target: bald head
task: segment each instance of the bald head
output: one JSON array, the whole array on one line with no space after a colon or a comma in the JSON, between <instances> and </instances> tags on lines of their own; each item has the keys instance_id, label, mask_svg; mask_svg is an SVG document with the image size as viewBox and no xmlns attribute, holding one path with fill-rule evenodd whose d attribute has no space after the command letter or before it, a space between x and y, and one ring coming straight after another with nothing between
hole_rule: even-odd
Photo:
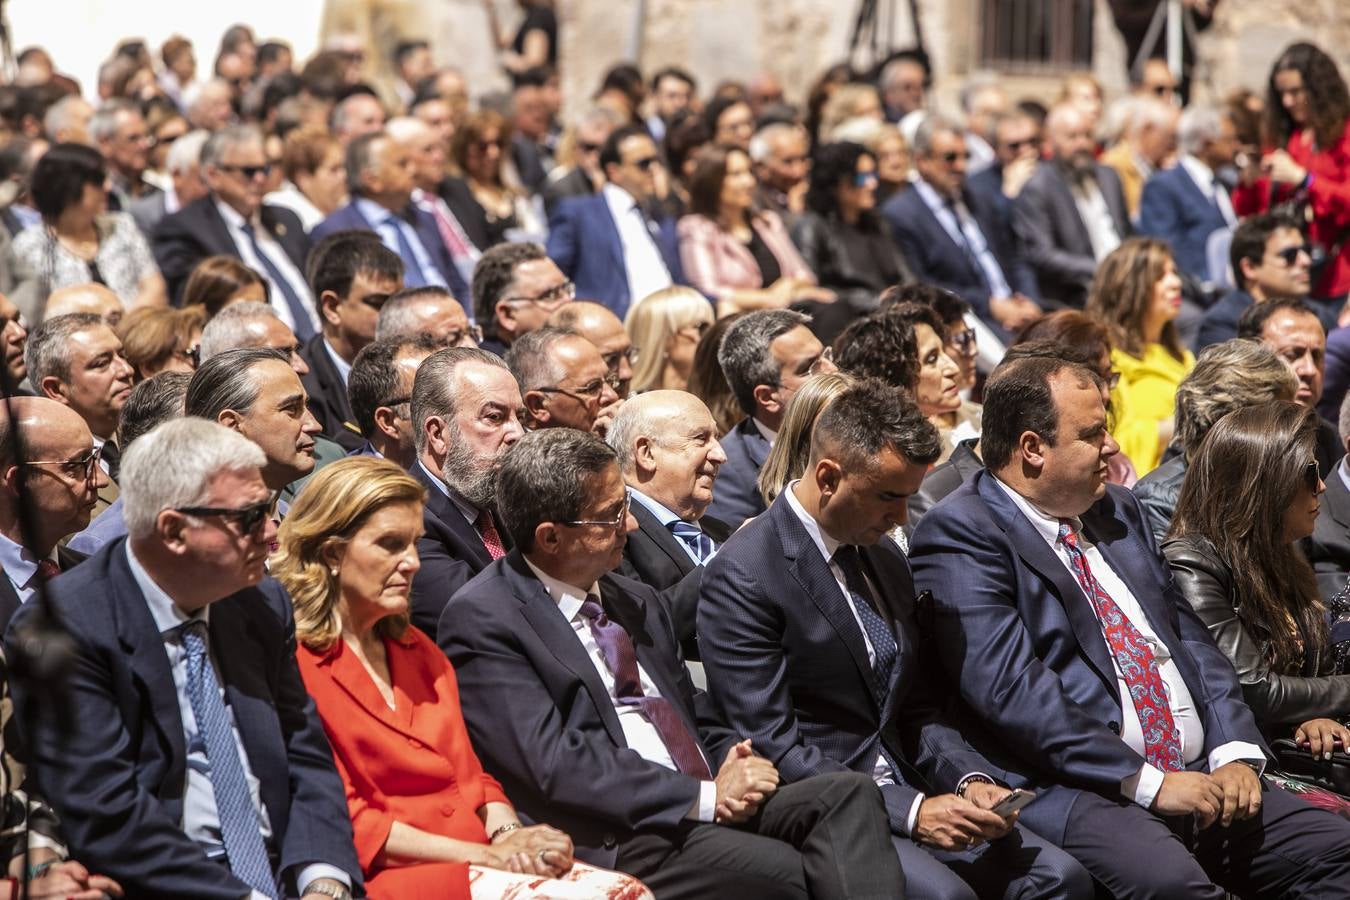
<instances>
[{"instance_id":1,"label":"bald head","mask_svg":"<svg viewBox=\"0 0 1350 900\"><path fill-rule=\"evenodd\" d=\"M712 502L715 477L726 458L717 437L716 423L706 405L694 395L683 391L659 390L637 395L626 402L616 416L607 434L607 441L615 451L628 485L676 513L683 521L696 522Z\"/></svg>"},{"instance_id":2,"label":"bald head","mask_svg":"<svg viewBox=\"0 0 1350 900\"><path fill-rule=\"evenodd\" d=\"M100 316L109 326L114 327L119 323L125 311L120 299L106 286L95 283L68 286L55 290L49 296L43 314L44 320L71 313L89 313Z\"/></svg>"},{"instance_id":3,"label":"bald head","mask_svg":"<svg viewBox=\"0 0 1350 900\"><path fill-rule=\"evenodd\" d=\"M109 484L106 475L95 466L91 477L87 461L94 445L90 429L80 415L66 405L43 397L14 397L6 404L0 404L0 534L30 547L38 556L47 556L60 540L88 526L99 488ZM21 499L27 507L27 515L21 515ZM31 465L18 466L20 460Z\"/></svg>"},{"instance_id":4,"label":"bald head","mask_svg":"<svg viewBox=\"0 0 1350 900\"><path fill-rule=\"evenodd\" d=\"M1055 158L1077 173L1091 173L1095 164L1095 144L1092 121L1080 108L1070 103L1062 103L1051 109L1046 121L1046 130Z\"/></svg>"},{"instance_id":5,"label":"bald head","mask_svg":"<svg viewBox=\"0 0 1350 900\"><path fill-rule=\"evenodd\" d=\"M628 398L633 375L631 354L633 346L621 320L608 308L596 302L579 300L564 305L550 316L547 325L569 329L583 336L598 348L609 372L617 376L619 380L617 392L621 398Z\"/></svg>"}]
</instances>

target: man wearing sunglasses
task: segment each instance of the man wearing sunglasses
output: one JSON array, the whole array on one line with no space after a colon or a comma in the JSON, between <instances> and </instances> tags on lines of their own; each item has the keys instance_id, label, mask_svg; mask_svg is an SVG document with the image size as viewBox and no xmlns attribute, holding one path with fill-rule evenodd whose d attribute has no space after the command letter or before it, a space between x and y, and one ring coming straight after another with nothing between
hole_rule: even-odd
<instances>
[{"instance_id":1,"label":"man wearing sunglasses","mask_svg":"<svg viewBox=\"0 0 1350 900\"><path fill-rule=\"evenodd\" d=\"M656 171L663 165L655 143L642 126L630 125L612 131L601 150L599 162L607 181L598 195L560 200L551 217L547 252L564 274L576 283L579 295L599 301L622 319L630 305L654 292L683 281L674 220L656 215L652 204Z\"/></svg>"},{"instance_id":2,"label":"man wearing sunglasses","mask_svg":"<svg viewBox=\"0 0 1350 900\"><path fill-rule=\"evenodd\" d=\"M1196 350L1237 336L1239 318L1252 304L1279 297L1303 299L1309 295L1311 281L1311 248L1297 219L1280 213L1263 213L1244 220L1235 230L1230 248L1230 262L1235 288L1205 312L1196 344Z\"/></svg>"},{"instance_id":3,"label":"man wearing sunglasses","mask_svg":"<svg viewBox=\"0 0 1350 900\"><path fill-rule=\"evenodd\" d=\"M594 433L602 439L622 403L617 391L619 380L609 369L596 346L574 330L547 327L531 333L514 344L505 359L521 388L523 414L522 418L528 430L558 427L567 427Z\"/></svg>"}]
</instances>

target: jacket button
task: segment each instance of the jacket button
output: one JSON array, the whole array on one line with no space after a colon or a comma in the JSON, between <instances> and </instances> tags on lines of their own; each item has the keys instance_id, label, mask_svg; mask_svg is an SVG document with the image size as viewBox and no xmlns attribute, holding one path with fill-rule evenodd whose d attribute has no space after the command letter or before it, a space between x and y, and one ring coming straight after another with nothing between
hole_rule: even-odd
<instances>
[{"instance_id":1,"label":"jacket button","mask_svg":"<svg viewBox=\"0 0 1350 900\"><path fill-rule=\"evenodd\" d=\"M1121 733L1121 726L1119 722L1113 720L1113 721L1108 722L1108 728L1114 733L1118 735Z\"/></svg>"},{"instance_id":2,"label":"jacket button","mask_svg":"<svg viewBox=\"0 0 1350 900\"><path fill-rule=\"evenodd\" d=\"M602 843L606 849L613 849L616 845L616 841L613 835L608 833L604 835Z\"/></svg>"}]
</instances>

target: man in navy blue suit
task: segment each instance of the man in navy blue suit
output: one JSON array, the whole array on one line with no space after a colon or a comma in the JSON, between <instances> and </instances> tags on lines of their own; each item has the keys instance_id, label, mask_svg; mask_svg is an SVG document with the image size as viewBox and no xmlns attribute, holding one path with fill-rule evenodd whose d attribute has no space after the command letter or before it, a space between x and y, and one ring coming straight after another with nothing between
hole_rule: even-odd
<instances>
[{"instance_id":1,"label":"man in navy blue suit","mask_svg":"<svg viewBox=\"0 0 1350 900\"><path fill-rule=\"evenodd\" d=\"M790 310L762 310L749 313L729 327L718 349L718 360L735 398L747 417L720 439L727 458L720 472L708 514L734 528L766 509L758 485L759 472L768 455L791 398L804 380L813 374L836 371L831 354L811 332L807 315Z\"/></svg>"},{"instance_id":2,"label":"man in navy blue suit","mask_svg":"<svg viewBox=\"0 0 1350 900\"><path fill-rule=\"evenodd\" d=\"M470 292L441 236L434 217L411 202L414 180L407 150L382 130L354 138L346 149L347 178L351 201L328 216L311 230L311 238L317 241L337 231L357 229L375 232L387 248L398 254L404 265L404 284L409 287L432 285L446 288L469 309Z\"/></svg>"},{"instance_id":3,"label":"man in navy blue suit","mask_svg":"<svg viewBox=\"0 0 1350 900\"><path fill-rule=\"evenodd\" d=\"M576 285L579 296L601 302L622 319L630 305L654 292L683 281L674 221L668 217L655 217L651 211L655 167L661 165L661 156L655 143L644 127L632 124L613 131L602 147L599 160L607 181L598 194L562 199L551 216L547 246L548 254Z\"/></svg>"},{"instance_id":4,"label":"man in navy blue suit","mask_svg":"<svg viewBox=\"0 0 1350 900\"><path fill-rule=\"evenodd\" d=\"M1039 798L1022 812L1022 823L1072 854L1117 898L1263 896L1350 897L1350 822L1261 782L1268 755L1231 665L1173 583L1138 502L1127 490L1105 483L1108 463L1119 449L1109 434L1098 374L1061 360L1031 358L1007 363L993 373L986 388L981 450L987 468L928 512L910 542L916 586L935 595L933 640L951 683L989 731L1010 784L1035 789Z\"/></svg>"},{"instance_id":5,"label":"man in navy blue suit","mask_svg":"<svg viewBox=\"0 0 1350 900\"><path fill-rule=\"evenodd\" d=\"M1239 145L1231 116L1208 107L1191 107L1181 114L1178 129L1179 162L1173 168L1156 170L1143 187L1138 218L1138 232L1166 240L1171 247L1175 263L1181 271L1203 282L1214 281L1207 259L1206 247L1209 236L1219 229L1235 227L1237 222L1226 187L1217 180L1216 173L1221 167L1233 164Z\"/></svg>"},{"instance_id":6,"label":"man in navy blue suit","mask_svg":"<svg viewBox=\"0 0 1350 900\"><path fill-rule=\"evenodd\" d=\"M1230 248L1230 262L1235 285L1233 290L1207 310L1202 320L1196 344L1197 352L1207 346L1237 337L1239 321L1246 310L1255 304L1269 299L1286 298L1307 298L1311 283L1311 248L1297 219L1282 213L1264 213L1247 218L1235 231Z\"/></svg>"},{"instance_id":7,"label":"man in navy blue suit","mask_svg":"<svg viewBox=\"0 0 1350 900\"><path fill-rule=\"evenodd\" d=\"M15 710L33 777L59 814L72 855L118 881L130 898L349 898L362 884L343 788L318 716L295 665L295 632L289 597L264 571L268 547L276 532L270 514L271 492L262 479L263 453L250 441L219 425L189 416L165 423L130 445L120 471L128 538L113 541L47 589L50 608L73 642L74 663L63 702L54 699L48 683L11 671ZM5 638L10 659L26 625L43 610L35 605L21 608Z\"/></svg>"},{"instance_id":8,"label":"man in navy blue suit","mask_svg":"<svg viewBox=\"0 0 1350 900\"><path fill-rule=\"evenodd\" d=\"M707 567L697 613L699 641L711 696L725 720L777 766L786 784L825 772L858 771L875 779L884 800L910 898L1043 897L1092 898L1092 882L1084 869L1060 850L990 810L1011 792L993 781L1002 772L971 748L940 714L941 697L929 682L909 567L888 533L906 522L906 503L941 450L938 433L904 391L869 378L843 392L823 411L814 426L806 472L779 495L770 510L734 534Z\"/></svg>"}]
</instances>

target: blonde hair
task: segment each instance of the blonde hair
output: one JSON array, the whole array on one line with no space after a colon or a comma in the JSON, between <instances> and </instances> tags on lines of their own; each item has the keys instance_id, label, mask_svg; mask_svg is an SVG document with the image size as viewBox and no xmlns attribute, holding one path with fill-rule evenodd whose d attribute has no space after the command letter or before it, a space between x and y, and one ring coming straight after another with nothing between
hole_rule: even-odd
<instances>
[{"instance_id":1,"label":"blonde hair","mask_svg":"<svg viewBox=\"0 0 1350 900\"><path fill-rule=\"evenodd\" d=\"M833 133L839 126L856 117L858 108L869 98L876 99L879 109L880 98L876 88L870 84L850 82L836 88L824 105L821 116L820 134L827 136L827 140L835 140Z\"/></svg>"},{"instance_id":2,"label":"blonde hair","mask_svg":"<svg viewBox=\"0 0 1350 900\"><path fill-rule=\"evenodd\" d=\"M372 457L350 457L331 463L317 471L291 507L278 532L279 551L271 557L270 572L291 594L298 640L310 649L325 650L337 640L341 631L338 582L321 556L331 543L348 540L376 512L392 504L425 502L426 490L393 462ZM374 628L382 636L398 640L408 627L408 615L384 617Z\"/></svg>"},{"instance_id":3,"label":"blonde hair","mask_svg":"<svg viewBox=\"0 0 1350 900\"><path fill-rule=\"evenodd\" d=\"M652 293L629 308L625 320L625 328L634 346L641 348L631 383L631 391L638 392L661 387L661 380L668 357L666 347L671 337L683 329L695 324L705 322L711 326L715 320L714 308L704 296L692 288L673 286Z\"/></svg>"},{"instance_id":4,"label":"blonde hair","mask_svg":"<svg viewBox=\"0 0 1350 900\"><path fill-rule=\"evenodd\" d=\"M790 482L803 476L810 457L811 437L815 421L827 405L855 383L855 379L844 372L816 374L807 379L797 391L788 406L773 446L760 472L758 486L766 504L771 505L775 499Z\"/></svg>"}]
</instances>

